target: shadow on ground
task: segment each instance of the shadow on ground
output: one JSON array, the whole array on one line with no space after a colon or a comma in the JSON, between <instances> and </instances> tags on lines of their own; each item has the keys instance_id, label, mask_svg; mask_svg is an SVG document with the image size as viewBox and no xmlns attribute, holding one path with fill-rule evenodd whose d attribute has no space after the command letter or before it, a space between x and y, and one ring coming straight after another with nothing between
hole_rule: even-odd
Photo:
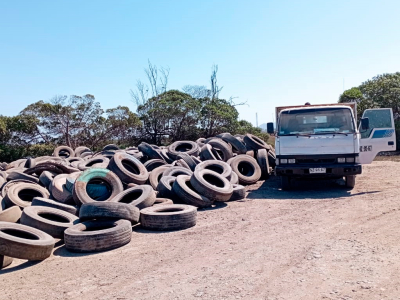
<instances>
[{"instance_id":1,"label":"shadow on ground","mask_svg":"<svg viewBox=\"0 0 400 300\"><path fill-rule=\"evenodd\" d=\"M22 270L38 264L42 262L43 261L27 261L23 263L16 266L10 267L8 267L4 269L0 270L0 275L1 275L13 272L20 270Z\"/></svg>"},{"instance_id":2,"label":"shadow on ground","mask_svg":"<svg viewBox=\"0 0 400 300\"><path fill-rule=\"evenodd\" d=\"M381 192L379 191L375 191L355 193L345 187L345 183L343 179L335 180L297 180L295 181L293 190L287 191L282 191L279 177L272 176L267 180L263 182L260 187L252 191L251 186L248 192L247 199L258 199L291 200L295 199L299 200L306 199L317 199L340 198L351 197L364 194L372 194Z\"/></svg>"}]
</instances>

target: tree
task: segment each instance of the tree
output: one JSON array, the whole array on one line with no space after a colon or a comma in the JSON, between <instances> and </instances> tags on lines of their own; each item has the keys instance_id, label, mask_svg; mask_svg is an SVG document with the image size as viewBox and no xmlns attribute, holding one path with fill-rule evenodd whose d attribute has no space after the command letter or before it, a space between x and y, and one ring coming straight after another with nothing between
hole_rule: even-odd
<instances>
[{"instance_id":1,"label":"tree","mask_svg":"<svg viewBox=\"0 0 400 300\"><path fill-rule=\"evenodd\" d=\"M198 118L200 107L200 103L187 94L176 90L171 90L150 99L143 104L138 106L137 112L143 124L143 138L157 144L161 144L162 140L167 138L173 141L184 139L193 134L198 123Z\"/></svg>"},{"instance_id":2,"label":"tree","mask_svg":"<svg viewBox=\"0 0 400 300\"><path fill-rule=\"evenodd\" d=\"M346 90L339 98L339 103L354 101L356 101L358 105L358 114L360 118L364 110L370 108L392 108L394 115L396 125L397 137L398 141L397 142L398 147L400 147L400 71L392 74L386 74L378 75L362 83L359 87Z\"/></svg>"}]
</instances>

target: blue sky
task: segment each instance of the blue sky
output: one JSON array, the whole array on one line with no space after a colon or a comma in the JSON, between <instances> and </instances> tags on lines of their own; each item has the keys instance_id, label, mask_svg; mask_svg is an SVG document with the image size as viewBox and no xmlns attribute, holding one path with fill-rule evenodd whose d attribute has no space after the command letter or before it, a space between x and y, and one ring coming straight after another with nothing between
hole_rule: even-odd
<instances>
[{"instance_id":1,"label":"blue sky","mask_svg":"<svg viewBox=\"0 0 400 300\"><path fill-rule=\"evenodd\" d=\"M240 118L248 120L255 124L255 115L258 111L259 124L271 121L275 106L310 103L335 103L343 89L343 79L346 90L378 74L400 71L400 1L391 0L371 1L312 0L294 1L121 1L0 1L0 115L15 115L29 104L39 100L48 100L55 95L93 94L105 109L124 104L135 110L129 91L134 87L137 79L145 79L144 69L149 58L156 65L170 67L169 89L180 89L187 84L208 85L212 64L219 65L218 83L224 87L220 96L227 98L231 96L238 97L237 101L247 101L248 106L238 107Z\"/></svg>"}]
</instances>

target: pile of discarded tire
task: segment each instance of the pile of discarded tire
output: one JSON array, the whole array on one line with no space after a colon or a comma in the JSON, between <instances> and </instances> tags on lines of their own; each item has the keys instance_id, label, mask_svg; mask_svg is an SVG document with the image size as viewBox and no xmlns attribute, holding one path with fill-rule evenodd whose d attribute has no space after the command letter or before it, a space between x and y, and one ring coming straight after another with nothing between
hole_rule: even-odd
<instances>
[{"instance_id":1,"label":"pile of discarded tire","mask_svg":"<svg viewBox=\"0 0 400 300\"><path fill-rule=\"evenodd\" d=\"M9 163L0 163L0 268L10 265L12 258L32 260L43 260L50 256L55 244L55 239L63 240L68 251L77 252L93 252L114 249L130 242L132 234L132 226L137 224L148 230L176 230L189 228L196 224L197 209L209 207L218 202L234 201L246 198L245 185L253 184L262 179L268 179L275 164L275 154L273 148L252 134L232 136L229 132L216 137L194 141L177 141L167 147L160 147L145 143L122 150L117 145L108 145L95 154L88 147L79 147L74 150L65 146L57 147L52 156L22 159Z\"/></svg>"}]
</instances>

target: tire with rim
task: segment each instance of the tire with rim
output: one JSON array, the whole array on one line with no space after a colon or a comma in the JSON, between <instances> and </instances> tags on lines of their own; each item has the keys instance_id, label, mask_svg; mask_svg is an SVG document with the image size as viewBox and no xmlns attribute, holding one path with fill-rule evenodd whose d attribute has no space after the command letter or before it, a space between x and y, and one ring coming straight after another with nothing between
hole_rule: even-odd
<instances>
[{"instance_id":1,"label":"tire with rim","mask_svg":"<svg viewBox=\"0 0 400 300\"><path fill-rule=\"evenodd\" d=\"M183 175L179 175L173 184L172 188L175 195L184 203L195 206L201 208L208 207L212 205L213 201L204 196L200 195L193 187L190 181L191 176Z\"/></svg>"},{"instance_id":2,"label":"tire with rim","mask_svg":"<svg viewBox=\"0 0 400 300\"><path fill-rule=\"evenodd\" d=\"M120 202L98 202L94 203L90 203L82 205L79 211L79 219L82 221L97 219L122 219L130 221L132 224L136 224L139 220L140 215L140 211L137 207Z\"/></svg>"},{"instance_id":3,"label":"tire with rim","mask_svg":"<svg viewBox=\"0 0 400 300\"><path fill-rule=\"evenodd\" d=\"M14 185L10 187L5 198L4 199L6 207L10 207L15 205L20 207L22 209L30 206L32 201L34 197L38 197L49 198L50 194L46 189L36 184L28 183L20 183Z\"/></svg>"},{"instance_id":4,"label":"tire with rim","mask_svg":"<svg viewBox=\"0 0 400 300\"><path fill-rule=\"evenodd\" d=\"M233 171L237 174L239 179L239 183L243 185L248 185L256 183L261 177L261 169L255 159L249 156L245 155L237 155L231 162L231 166Z\"/></svg>"},{"instance_id":5,"label":"tire with rim","mask_svg":"<svg viewBox=\"0 0 400 300\"><path fill-rule=\"evenodd\" d=\"M131 241L132 233L132 226L130 222L126 220L116 220L99 221L86 221L75 225L67 229L64 233L65 246L68 251L75 252L96 252L110 250L126 245Z\"/></svg>"},{"instance_id":6,"label":"tire with rim","mask_svg":"<svg viewBox=\"0 0 400 300\"><path fill-rule=\"evenodd\" d=\"M162 231L171 230L179 230L189 228L195 226L197 218L197 208L193 206L189 205L175 204L169 205L159 205L151 207L141 210L141 214L140 221L143 228L150 230L158 230Z\"/></svg>"},{"instance_id":7,"label":"tire with rim","mask_svg":"<svg viewBox=\"0 0 400 300\"><path fill-rule=\"evenodd\" d=\"M193 187L200 195L204 196L212 201L228 201L233 193L233 189L231 184L228 179L224 178L219 174L213 171L209 170L195 170L192 177L191 176L190 182Z\"/></svg>"},{"instance_id":8,"label":"tire with rim","mask_svg":"<svg viewBox=\"0 0 400 300\"><path fill-rule=\"evenodd\" d=\"M21 259L34 260L43 260L47 258L51 255L55 242L54 238L42 231L25 225L6 222L0 222L0 252L3 255Z\"/></svg>"},{"instance_id":9,"label":"tire with rim","mask_svg":"<svg viewBox=\"0 0 400 300\"><path fill-rule=\"evenodd\" d=\"M73 194L73 198L76 204L79 206L83 204L98 201L109 201L123 191L123 187L122 183L118 177L111 171L106 169L91 168L83 172L76 180L74 185ZM99 181L105 184L109 190L109 192L98 199L94 199L90 197L87 191L87 187L89 183L95 181Z\"/></svg>"},{"instance_id":10,"label":"tire with rim","mask_svg":"<svg viewBox=\"0 0 400 300\"><path fill-rule=\"evenodd\" d=\"M60 239L64 239L64 231L68 228L74 225L74 223L78 221L78 217L65 211L54 208L41 206L31 206L25 208L22 214L21 219L21 224L35 228L45 232L55 238Z\"/></svg>"},{"instance_id":11,"label":"tire with rim","mask_svg":"<svg viewBox=\"0 0 400 300\"><path fill-rule=\"evenodd\" d=\"M147 185L141 185L136 187L130 188L120 193L110 201L113 202L119 202L135 206L140 209L142 209L153 205L155 201L156 197L155 191L153 190L151 186Z\"/></svg>"},{"instance_id":12,"label":"tire with rim","mask_svg":"<svg viewBox=\"0 0 400 300\"><path fill-rule=\"evenodd\" d=\"M59 202L44 198L39 197L35 197L32 201L31 206L40 206L49 207L65 211L76 216L78 211L76 207L71 205L65 204Z\"/></svg>"},{"instance_id":13,"label":"tire with rim","mask_svg":"<svg viewBox=\"0 0 400 300\"><path fill-rule=\"evenodd\" d=\"M116 174L120 178L122 182L126 183L130 183L143 184L148 180L149 174L144 165L138 160L132 156L125 153L119 152L121 153L116 153L110 162L108 168Z\"/></svg>"}]
</instances>

